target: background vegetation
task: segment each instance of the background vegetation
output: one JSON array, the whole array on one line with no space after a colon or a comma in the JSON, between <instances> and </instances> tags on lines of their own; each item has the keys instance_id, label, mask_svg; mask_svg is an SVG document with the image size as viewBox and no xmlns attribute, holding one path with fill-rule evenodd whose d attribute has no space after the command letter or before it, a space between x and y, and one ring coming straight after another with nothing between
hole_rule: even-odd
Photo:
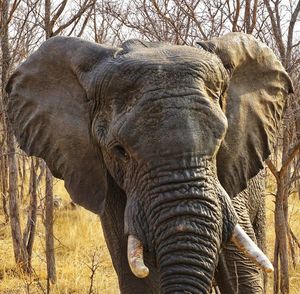
<instances>
[{"instance_id":1,"label":"background vegetation","mask_svg":"<svg viewBox=\"0 0 300 294\"><path fill-rule=\"evenodd\" d=\"M299 216L300 212L299 197L300 187L299 183L300 113L299 108L300 76L300 27L299 23L300 1L296 0L101 0L78 0L74 1L62 0L0 0L0 72L1 76L0 121L0 293L118 293L116 277L105 245L98 217L71 204L62 183L52 177L44 162L35 158L29 158L18 148L5 113L4 101L7 97L4 88L9 76L17 65L21 62L45 40L57 35L78 36L94 42L111 44L116 46L128 38L137 38L150 41L165 41L175 44L194 46L197 40L205 40L233 31L240 31L254 35L273 49L294 81L295 94L291 95L286 104L281 131L274 149L274 155L267 162L268 169L266 180L267 187L268 253L274 263L275 269L274 276L270 278L268 293L298 293L300 284L299 255L300 239Z\"/></svg>"}]
</instances>

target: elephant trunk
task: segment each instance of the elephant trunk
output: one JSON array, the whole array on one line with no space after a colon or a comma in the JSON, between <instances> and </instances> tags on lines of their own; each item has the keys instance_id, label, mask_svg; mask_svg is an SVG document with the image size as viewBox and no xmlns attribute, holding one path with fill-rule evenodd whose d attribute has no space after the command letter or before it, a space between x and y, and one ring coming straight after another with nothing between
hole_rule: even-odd
<instances>
[{"instance_id":1,"label":"elephant trunk","mask_svg":"<svg viewBox=\"0 0 300 294\"><path fill-rule=\"evenodd\" d=\"M156 245L157 262L159 266L161 293L175 293L180 292L184 293L184 291L192 293L208 293L212 282L214 273L218 260L218 255L221 244L222 228L222 221L221 210L217 203L210 201L205 202L205 200L197 201L191 205L190 210L183 211L180 203L170 208L170 214L165 216L157 230L156 235L158 241Z\"/></svg>"},{"instance_id":2,"label":"elephant trunk","mask_svg":"<svg viewBox=\"0 0 300 294\"><path fill-rule=\"evenodd\" d=\"M129 193L125 213L125 232L128 236L128 261L133 274L142 278L148 275L148 265L151 270L155 266L160 279L161 293L191 290L192 293L206 292L202 289L210 289L215 269L217 265L219 252L223 236L223 220L222 205L215 188L216 178L215 164L210 160L197 158L170 160L165 160L157 164L140 169L135 181L135 186ZM145 264L143 260L143 251L151 253L151 264Z\"/></svg>"},{"instance_id":3,"label":"elephant trunk","mask_svg":"<svg viewBox=\"0 0 300 294\"><path fill-rule=\"evenodd\" d=\"M159 179L151 177L155 185L147 184L146 194L140 194L139 201L147 201L143 206L143 213L136 214L133 209L134 205L127 205L127 216L132 216L133 224L140 224L149 230L148 238L139 240L139 236L144 236L141 232L133 230L137 227L132 225L127 226L128 237L128 259L132 272L138 277L145 277L150 273L143 260L143 242L147 249L154 253L159 273L161 293L175 293L179 292L200 293L209 293L211 288L214 274L218 261L219 254L222 242L226 242L232 239L243 251L260 253L256 245L253 252L253 242L243 232L237 224L237 218L229 197L219 184L211 161L192 168L181 168L171 173L164 171L156 174L163 174ZM257 263L264 263L266 268L271 267L258 253L256 257Z\"/></svg>"},{"instance_id":4,"label":"elephant trunk","mask_svg":"<svg viewBox=\"0 0 300 294\"><path fill-rule=\"evenodd\" d=\"M152 230L152 234L150 247L155 252L157 265L160 279L160 293L208 293L211 288L214 274L218 262L218 258L223 236L223 214L221 201L216 192L215 184L216 180L212 167L207 164L193 169L183 169L179 172L174 172L173 176L158 180L159 184L151 192L151 199L145 211L149 226ZM232 231L236 221L232 221L232 228L227 231Z\"/></svg>"}]
</instances>

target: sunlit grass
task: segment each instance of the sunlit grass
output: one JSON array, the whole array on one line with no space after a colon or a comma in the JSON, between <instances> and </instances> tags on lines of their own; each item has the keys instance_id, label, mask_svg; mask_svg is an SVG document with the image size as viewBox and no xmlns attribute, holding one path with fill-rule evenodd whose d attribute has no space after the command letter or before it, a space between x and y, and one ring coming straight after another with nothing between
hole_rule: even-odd
<instances>
[{"instance_id":1,"label":"sunlit grass","mask_svg":"<svg viewBox=\"0 0 300 294\"><path fill-rule=\"evenodd\" d=\"M55 186L55 194L63 198L63 206L67 207L55 211L55 223L54 227L57 275L57 282L53 289L53 293L87 293L91 283L90 279L91 271L89 268L92 264L92 258L95 254L95 263L99 263L99 267L96 271L93 283L94 293L119 293L116 275L112 266L108 251L105 243L99 219L96 215L78 207L74 210L69 207L70 198L64 189L62 182L58 182ZM46 288L46 270L44 232L44 228L41 217L39 217L32 261L34 272L31 277L27 277L21 274L15 267L12 244L10 234L10 226L0 227L0 293L43 293Z\"/></svg>"},{"instance_id":2,"label":"sunlit grass","mask_svg":"<svg viewBox=\"0 0 300 294\"><path fill-rule=\"evenodd\" d=\"M55 227L54 225L57 274L57 282L53 289L52 293L62 293L66 294L75 293L88 293L91 281L90 281L92 258L95 254L95 262L99 263L93 283L94 293L115 294L119 293L117 279L105 243L99 220L97 216L79 207L74 210L70 208L69 203L70 199L63 186L63 182L56 182L55 187L55 194L60 196L63 200L63 204L64 208L55 211ZM12 244L10 234L10 226L0 226L0 293L10 294L17 293L43 293L46 288L46 269L45 254L44 231L41 216L39 216L38 220L36 236L32 261L34 272L30 277L21 274L15 267ZM268 255L273 261L273 247L275 234L274 229L274 219L273 215L274 207L274 196L267 194L267 235ZM291 196L289 208L291 217L290 221L292 229L296 235L300 237L300 226L298 225L300 217L300 202L297 196ZM299 293L300 285L300 267L298 264L296 269L290 267L290 286L292 294ZM268 293L272 293L272 275L269 274ZM299 250L297 250L297 261L299 264ZM3 217L0 213L0 222L3 221ZM24 212L24 206L20 210Z\"/></svg>"}]
</instances>

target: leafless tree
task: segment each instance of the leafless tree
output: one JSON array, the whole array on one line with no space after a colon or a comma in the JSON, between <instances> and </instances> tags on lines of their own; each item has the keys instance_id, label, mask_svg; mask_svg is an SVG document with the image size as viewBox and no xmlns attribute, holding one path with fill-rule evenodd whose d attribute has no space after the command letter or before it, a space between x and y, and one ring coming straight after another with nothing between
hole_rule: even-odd
<instances>
[{"instance_id":1,"label":"leafless tree","mask_svg":"<svg viewBox=\"0 0 300 294\"><path fill-rule=\"evenodd\" d=\"M50 283L53 284L56 282L56 274L55 259L54 244L53 221L53 178L49 169L46 167L46 188L45 192L46 206L45 212L46 242L46 249L47 271L47 293L50 293L50 287L51 289Z\"/></svg>"},{"instance_id":2,"label":"leafless tree","mask_svg":"<svg viewBox=\"0 0 300 294\"><path fill-rule=\"evenodd\" d=\"M94 286L95 276L97 271L100 267L101 263L99 249L97 248L92 254L89 258L90 260L90 262L83 262L88 268L90 271L90 282L88 292L88 294L93 294L94 292Z\"/></svg>"},{"instance_id":3,"label":"leafless tree","mask_svg":"<svg viewBox=\"0 0 300 294\"><path fill-rule=\"evenodd\" d=\"M6 97L5 87L9 72L11 56L9 45L9 23L13 12L15 8L14 4L10 9L10 1L5 0L2 2L1 17L1 47L2 59L1 92L2 96L1 103L1 107L3 114L2 124L6 127L6 142L8 174L8 183L9 205L9 213L14 253L16 262L22 270L29 272L30 270L28 262L28 254L26 249L24 246L21 229L19 212L18 193L18 170L17 165L15 143L12 128L4 113L3 101Z\"/></svg>"},{"instance_id":4,"label":"leafless tree","mask_svg":"<svg viewBox=\"0 0 300 294\"><path fill-rule=\"evenodd\" d=\"M291 247L293 251L291 239L292 237L288 219L289 221L288 199L291 191L291 187L298 175L296 169L292 170L292 164L298 155L300 148L300 138L297 132L299 121L296 114L299 110L299 94L298 90L299 84L299 57L293 60L295 49L300 45L300 40L295 40L294 35L296 22L297 22L300 10L300 1L289 1L289 5L283 7L281 1L277 0L274 1L264 0L270 20L274 41L281 60L287 71L295 82L295 92L286 103L285 107L281 145L280 151L281 155L281 166L279 170L274 163L268 160L268 165L276 180L277 187L275 207L275 229L276 235L274 255L274 264L275 268L274 277L274 294L281 293L289 293L289 272L288 243ZM284 35L283 30L288 32ZM286 23L287 18L290 20Z\"/></svg>"},{"instance_id":5,"label":"leafless tree","mask_svg":"<svg viewBox=\"0 0 300 294\"><path fill-rule=\"evenodd\" d=\"M31 260L32 254L35 235L36 226L37 218L37 176L36 172L37 172L38 161L33 158L31 158L30 179L30 202L28 207L27 218L27 222L23 235L23 239L24 247L25 247L28 254L28 260L29 266L31 269Z\"/></svg>"}]
</instances>

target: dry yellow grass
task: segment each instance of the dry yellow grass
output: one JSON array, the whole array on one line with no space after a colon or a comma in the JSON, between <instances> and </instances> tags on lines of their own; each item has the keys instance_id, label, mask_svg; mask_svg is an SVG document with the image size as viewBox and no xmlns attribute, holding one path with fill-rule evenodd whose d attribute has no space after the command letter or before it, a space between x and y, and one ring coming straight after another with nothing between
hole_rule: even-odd
<instances>
[{"instance_id":1,"label":"dry yellow grass","mask_svg":"<svg viewBox=\"0 0 300 294\"><path fill-rule=\"evenodd\" d=\"M91 266L93 254L99 264L94 281L94 293L114 294L119 293L116 275L113 269L107 248L106 247L100 224L97 216L81 208L74 209L76 210L66 209L56 210L55 215L55 240L57 272L57 282L53 289L52 293L62 293L66 294L75 293L88 293L91 272L89 268ZM14 261L12 245L9 226L4 226L0 227L0 293L10 294L33 293L43 293L42 288L45 289L46 285L46 273L44 233L41 217L39 217L32 261L35 273L30 277L26 277L16 270ZM267 196L267 226L268 256L273 260L274 226L273 214L274 206L272 196ZM290 204L291 223L293 229L297 236L300 236L300 229L299 225L300 213L300 201L295 197L291 197ZM300 292L300 268L298 265L296 269L291 268L290 277L291 293L295 294ZM69 201L69 197L64 189L62 181L55 184L55 194L60 195L63 199L65 206ZM268 293L272 293L272 277L270 276L269 280ZM0 213L0 223L3 217Z\"/></svg>"},{"instance_id":2,"label":"dry yellow grass","mask_svg":"<svg viewBox=\"0 0 300 294\"><path fill-rule=\"evenodd\" d=\"M57 282L53 289L53 293L88 293L91 271L88 267L92 265L92 258L95 254L95 261L99 264L94 281L94 293L107 293L112 294L119 293L116 275L112 266L108 251L106 247L99 220L97 216L79 207L74 210L70 209L55 210L55 224L54 228L57 272ZM0 227L0 293L12 294L13 293L43 293L42 288L46 289L46 270L45 255L44 228L40 216L38 219L37 233L34 246L32 265L35 271L31 278L23 276L16 270L14 260L12 244L10 234L10 226ZM55 194L60 195L63 199L65 206L70 202L69 197L64 188L62 182L55 183Z\"/></svg>"}]
</instances>

